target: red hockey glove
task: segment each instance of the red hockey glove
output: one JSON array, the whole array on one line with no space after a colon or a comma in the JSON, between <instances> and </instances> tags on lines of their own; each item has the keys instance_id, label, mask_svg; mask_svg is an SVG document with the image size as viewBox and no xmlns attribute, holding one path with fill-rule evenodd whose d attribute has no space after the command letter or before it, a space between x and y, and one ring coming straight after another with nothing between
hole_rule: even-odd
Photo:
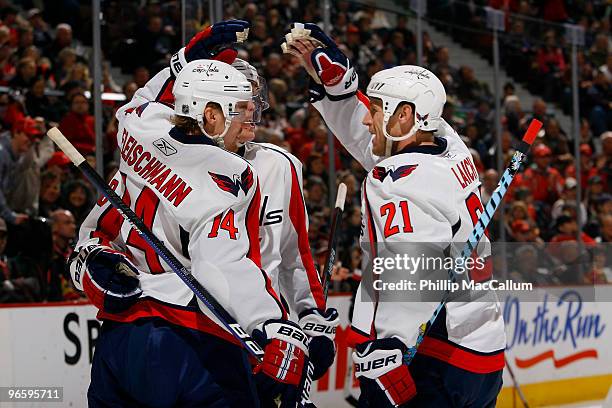
<instances>
[{"instance_id":1,"label":"red hockey glove","mask_svg":"<svg viewBox=\"0 0 612 408\"><path fill-rule=\"evenodd\" d=\"M263 331L263 336L257 336L254 332L254 337L257 339L265 336L264 358L262 363L256 370L279 382L296 386L300 383L301 378L307 358L308 352L308 338L300 328L299 326L292 322L283 320L269 320L264 324Z\"/></svg>"},{"instance_id":2,"label":"red hockey glove","mask_svg":"<svg viewBox=\"0 0 612 408\"><path fill-rule=\"evenodd\" d=\"M355 364L355 375L360 380L361 397L376 407L397 407L411 400L416 394L416 386L409 371L408 367L402 360L406 346L399 340L395 338L389 338L368 342L357 346L357 351L353 352L353 360Z\"/></svg>"}]
</instances>

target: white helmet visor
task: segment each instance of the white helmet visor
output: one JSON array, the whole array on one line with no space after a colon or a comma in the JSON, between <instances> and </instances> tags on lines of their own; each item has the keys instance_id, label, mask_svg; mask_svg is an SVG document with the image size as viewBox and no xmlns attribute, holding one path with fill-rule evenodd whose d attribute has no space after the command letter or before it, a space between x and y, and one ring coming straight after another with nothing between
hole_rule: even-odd
<instances>
[{"instance_id":1,"label":"white helmet visor","mask_svg":"<svg viewBox=\"0 0 612 408\"><path fill-rule=\"evenodd\" d=\"M264 78L260 77L258 79L258 83L252 82L253 88L253 101L255 108L253 115L253 123L260 123L262 119L263 112L270 107L269 101L268 90L267 84Z\"/></svg>"},{"instance_id":2,"label":"white helmet visor","mask_svg":"<svg viewBox=\"0 0 612 408\"><path fill-rule=\"evenodd\" d=\"M251 100L247 101L239 101L234 104L229 106L228 117L227 119L232 122L247 123L254 123L254 116L256 109L255 103Z\"/></svg>"}]
</instances>

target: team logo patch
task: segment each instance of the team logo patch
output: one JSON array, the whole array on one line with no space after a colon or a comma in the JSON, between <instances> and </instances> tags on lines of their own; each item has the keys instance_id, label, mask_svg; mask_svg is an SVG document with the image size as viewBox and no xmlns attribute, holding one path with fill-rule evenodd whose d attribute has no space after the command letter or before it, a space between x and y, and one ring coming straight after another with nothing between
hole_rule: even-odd
<instances>
[{"instance_id":1,"label":"team logo patch","mask_svg":"<svg viewBox=\"0 0 612 408\"><path fill-rule=\"evenodd\" d=\"M398 179L403 178L408 176L416 169L418 165L405 165L399 167L395 170L393 167L387 168L379 166L375 167L372 171L373 177L381 182L383 182L386 177L390 175L393 182L397 181Z\"/></svg>"},{"instance_id":2,"label":"team logo patch","mask_svg":"<svg viewBox=\"0 0 612 408\"><path fill-rule=\"evenodd\" d=\"M212 62L208 65L202 64L197 65L196 67L192 69L192 72L197 73L203 73L208 77L212 76L215 73L219 73L219 70L217 66Z\"/></svg>"},{"instance_id":3,"label":"team logo patch","mask_svg":"<svg viewBox=\"0 0 612 408\"><path fill-rule=\"evenodd\" d=\"M160 152L166 156L170 156L175 154L177 153L177 149L172 146L169 142L162 138L161 138L154 141L153 144Z\"/></svg>"},{"instance_id":4,"label":"team logo patch","mask_svg":"<svg viewBox=\"0 0 612 408\"><path fill-rule=\"evenodd\" d=\"M422 116L417 112L416 115L417 120L423 122L421 121L426 121L428 119L429 115L430 114L426 114Z\"/></svg>"},{"instance_id":5,"label":"team logo patch","mask_svg":"<svg viewBox=\"0 0 612 408\"><path fill-rule=\"evenodd\" d=\"M137 112L135 113L139 116L137 117L141 117L143 112L149 104L149 102L147 102L143 104L138 106L139 107L133 107L125 110L124 114L127 115L133 112Z\"/></svg>"},{"instance_id":6,"label":"team logo patch","mask_svg":"<svg viewBox=\"0 0 612 408\"><path fill-rule=\"evenodd\" d=\"M411 70L406 70L405 73L415 75L419 80L423 78L428 79L430 78L429 74L428 74L426 69L422 69L421 71L410 69Z\"/></svg>"},{"instance_id":7,"label":"team logo patch","mask_svg":"<svg viewBox=\"0 0 612 408\"><path fill-rule=\"evenodd\" d=\"M240 190L246 195L254 182L253 173L251 169L247 166L240 176L234 174L233 178L220 174L214 173L209 171L210 176L220 189L237 197Z\"/></svg>"}]
</instances>

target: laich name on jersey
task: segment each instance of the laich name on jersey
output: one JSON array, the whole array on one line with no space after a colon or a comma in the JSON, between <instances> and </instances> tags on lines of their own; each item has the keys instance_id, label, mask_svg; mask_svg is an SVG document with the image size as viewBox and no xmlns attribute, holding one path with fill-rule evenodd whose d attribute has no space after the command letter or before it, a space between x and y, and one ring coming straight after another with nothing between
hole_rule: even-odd
<instances>
[{"instance_id":1,"label":"laich name on jersey","mask_svg":"<svg viewBox=\"0 0 612 408\"><path fill-rule=\"evenodd\" d=\"M462 188L466 188L468 186L473 182L478 179L479 179L478 172L470 157L466 157L460 162L452 167L451 168L452 172Z\"/></svg>"}]
</instances>

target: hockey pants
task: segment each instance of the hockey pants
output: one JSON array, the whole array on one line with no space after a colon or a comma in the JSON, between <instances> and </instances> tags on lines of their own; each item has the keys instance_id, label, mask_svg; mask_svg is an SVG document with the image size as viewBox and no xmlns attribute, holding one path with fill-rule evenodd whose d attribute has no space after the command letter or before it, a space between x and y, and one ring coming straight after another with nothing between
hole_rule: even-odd
<instances>
[{"instance_id":1,"label":"hockey pants","mask_svg":"<svg viewBox=\"0 0 612 408\"><path fill-rule=\"evenodd\" d=\"M142 319L132 323L104 322L96 346L91 369L91 382L88 392L89 407L209 407L214 408L237 407L258 407L257 396L250 372L251 368L246 353L241 348L206 333L174 325L159 319Z\"/></svg>"}]
</instances>

